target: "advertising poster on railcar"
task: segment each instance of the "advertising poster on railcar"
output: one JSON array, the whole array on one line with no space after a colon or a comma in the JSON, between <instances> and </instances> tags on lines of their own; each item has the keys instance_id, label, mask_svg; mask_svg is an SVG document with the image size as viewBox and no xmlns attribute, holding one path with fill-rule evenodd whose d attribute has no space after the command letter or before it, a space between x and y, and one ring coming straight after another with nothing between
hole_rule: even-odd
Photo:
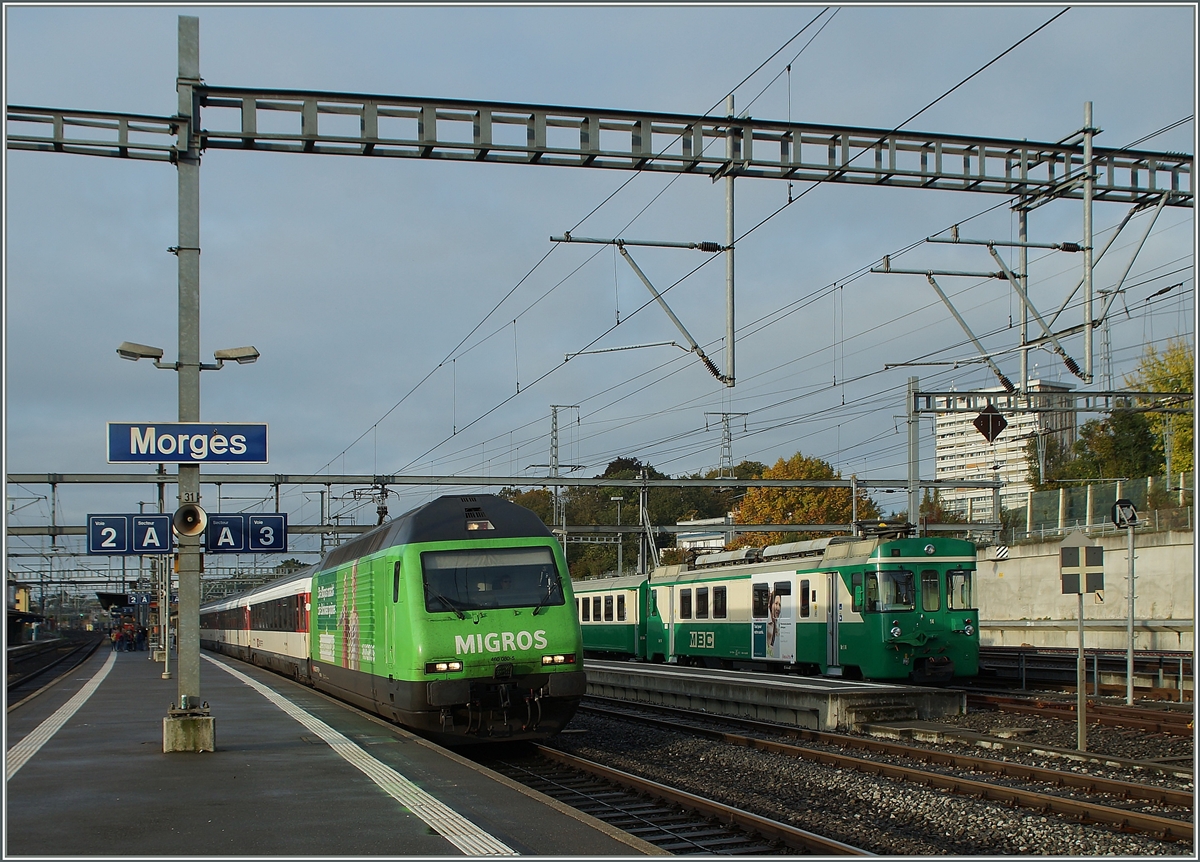
<instances>
[{"instance_id":1,"label":"advertising poster on railcar","mask_svg":"<svg viewBox=\"0 0 1200 862\"><path fill-rule=\"evenodd\" d=\"M363 570L360 577L360 561L355 560L337 569L319 574L315 578L316 599L315 630L317 634L314 652L315 660L357 671L373 673L375 660L374 599L374 580L370 575L370 563L362 565Z\"/></svg>"},{"instance_id":2,"label":"advertising poster on railcar","mask_svg":"<svg viewBox=\"0 0 1200 862\"><path fill-rule=\"evenodd\" d=\"M792 583L786 580L772 583L753 583L752 642L753 657L791 661L795 660L795 637Z\"/></svg>"}]
</instances>

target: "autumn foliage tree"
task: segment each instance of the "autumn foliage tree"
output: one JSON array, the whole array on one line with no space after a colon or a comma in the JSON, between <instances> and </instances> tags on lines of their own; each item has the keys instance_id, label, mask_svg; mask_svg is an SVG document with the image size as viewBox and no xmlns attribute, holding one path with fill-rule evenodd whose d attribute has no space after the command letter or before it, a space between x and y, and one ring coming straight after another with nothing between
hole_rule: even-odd
<instances>
[{"instance_id":1,"label":"autumn foliage tree","mask_svg":"<svg viewBox=\"0 0 1200 862\"><path fill-rule=\"evenodd\" d=\"M1054 437L1047 439L1040 458L1035 439L1030 441L1026 450L1030 480L1036 489L1056 488L1064 481L1110 480L1119 478L1132 479L1161 475L1166 467L1164 453L1166 441L1170 443L1170 472L1174 475L1193 471L1193 414L1170 414L1154 412L1152 403L1129 403L1115 409L1106 417L1087 421L1079 428L1075 443L1065 451ZM1125 384L1132 391L1168 393L1193 393L1194 351L1187 342L1172 340L1161 353L1149 344L1137 369L1125 378Z\"/></svg>"},{"instance_id":2,"label":"autumn foliage tree","mask_svg":"<svg viewBox=\"0 0 1200 862\"><path fill-rule=\"evenodd\" d=\"M1125 380L1127 386L1135 391L1193 393L1195 368L1194 349L1186 341L1172 339L1160 353L1153 345L1148 345L1136 371ZM1149 431L1161 445L1170 440L1170 467L1172 474L1193 471L1194 414L1173 414L1151 413L1146 415Z\"/></svg>"},{"instance_id":3,"label":"autumn foliage tree","mask_svg":"<svg viewBox=\"0 0 1200 862\"><path fill-rule=\"evenodd\" d=\"M850 524L854 513L849 488L750 488L736 511L736 523L749 524ZM763 479L796 479L825 480L840 479L842 475L825 460L797 453L787 460L781 459L761 473ZM826 534L797 532L788 534L770 533L741 533L733 547L760 546L817 538ZM860 491L856 515L860 520L876 518L881 513L874 501Z\"/></svg>"}]
</instances>

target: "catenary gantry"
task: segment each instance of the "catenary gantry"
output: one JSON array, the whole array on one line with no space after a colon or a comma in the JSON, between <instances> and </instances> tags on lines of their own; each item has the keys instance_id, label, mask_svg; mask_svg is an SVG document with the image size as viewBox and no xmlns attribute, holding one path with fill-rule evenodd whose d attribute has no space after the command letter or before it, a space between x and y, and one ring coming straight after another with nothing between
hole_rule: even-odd
<instances>
[{"instance_id":1,"label":"catenary gantry","mask_svg":"<svg viewBox=\"0 0 1200 862\"><path fill-rule=\"evenodd\" d=\"M1079 135L1055 143L902 130L826 125L772 120L529 104L329 92L194 86L192 116L169 117L9 105L8 148L175 162L182 123L203 149L227 149L544 165L745 177L995 193L1022 197L1025 207L1054 198L1083 199L1084 148ZM1137 204L1157 201L1165 191L1171 206L1192 206L1192 154L1093 147L1094 200Z\"/></svg>"}]
</instances>

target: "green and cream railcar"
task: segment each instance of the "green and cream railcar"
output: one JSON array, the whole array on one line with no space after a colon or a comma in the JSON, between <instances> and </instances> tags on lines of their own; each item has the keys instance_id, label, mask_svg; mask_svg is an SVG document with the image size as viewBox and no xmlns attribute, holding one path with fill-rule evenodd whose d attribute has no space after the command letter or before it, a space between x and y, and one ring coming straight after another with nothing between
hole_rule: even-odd
<instances>
[{"instance_id":1,"label":"green and cream railcar","mask_svg":"<svg viewBox=\"0 0 1200 862\"><path fill-rule=\"evenodd\" d=\"M975 545L961 540L936 538L888 539L826 539L702 556L693 567L676 566L656 568L650 579L630 577L582 581L575 586L585 650L592 653L695 665L726 666L750 663L809 673L931 682L976 675L978 668L978 619L971 593L975 567Z\"/></svg>"}]
</instances>

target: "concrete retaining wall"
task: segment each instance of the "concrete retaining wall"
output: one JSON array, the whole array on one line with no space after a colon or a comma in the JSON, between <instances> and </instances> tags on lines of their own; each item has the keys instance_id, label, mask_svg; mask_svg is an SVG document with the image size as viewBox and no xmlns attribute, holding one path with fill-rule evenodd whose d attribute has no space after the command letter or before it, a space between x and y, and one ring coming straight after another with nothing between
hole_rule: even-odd
<instances>
[{"instance_id":1,"label":"concrete retaining wall","mask_svg":"<svg viewBox=\"0 0 1200 862\"><path fill-rule=\"evenodd\" d=\"M1078 596L1062 594L1059 573L1059 541L1012 546L1007 560L996 561L994 548L980 549L976 589L980 616L981 641L984 645L1064 647L1077 647ZM1196 561L1193 532L1135 533L1135 648L1141 650L1193 650ZM1085 642L1087 648L1124 649L1127 645L1128 593L1128 551L1126 534L1095 538L1105 551L1105 591L1084 596Z\"/></svg>"}]
</instances>

